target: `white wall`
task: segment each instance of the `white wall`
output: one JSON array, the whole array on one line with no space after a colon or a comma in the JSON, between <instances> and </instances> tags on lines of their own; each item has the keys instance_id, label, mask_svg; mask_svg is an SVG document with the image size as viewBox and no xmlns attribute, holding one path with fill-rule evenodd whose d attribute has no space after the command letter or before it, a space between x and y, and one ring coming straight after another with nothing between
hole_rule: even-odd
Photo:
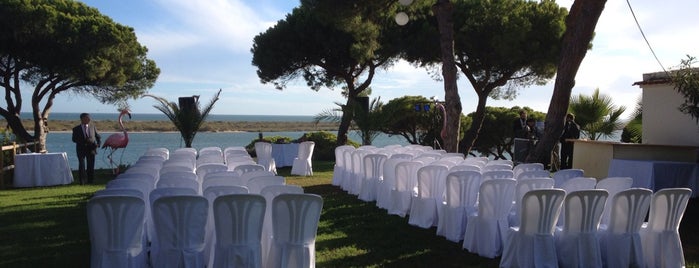
<instances>
[{"instance_id":1,"label":"white wall","mask_svg":"<svg viewBox=\"0 0 699 268\"><path fill-rule=\"evenodd\" d=\"M684 102L683 96L676 91L671 84L665 83L651 83L647 84L639 84L643 91L642 95L643 111L642 144L649 144L672 145L695 146L699 146L699 124L690 116L679 111L678 108L680 104Z\"/></svg>"}]
</instances>

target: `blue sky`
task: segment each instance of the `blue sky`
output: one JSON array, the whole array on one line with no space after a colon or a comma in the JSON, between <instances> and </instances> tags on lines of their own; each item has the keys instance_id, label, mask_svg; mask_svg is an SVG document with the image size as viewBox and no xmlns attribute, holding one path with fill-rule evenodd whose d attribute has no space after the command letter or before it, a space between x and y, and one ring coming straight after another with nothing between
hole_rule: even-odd
<instances>
[{"instance_id":1,"label":"blue sky","mask_svg":"<svg viewBox=\"0 0 699 268\"><path fill-rule=\"evenodd\" d=\"M219 89L223 89L220 100L213 109L212 114L266 115L312 115L335 108L334 102L345 102L339 90L322 89L318 92L308 89L302 79L292 83L283 91L276 90L273 85L260 83L251 62L250 50L254 36L264 31L286 16L300 2L285 0L211 0L203 1L181 0L82 0L88 5L98 9L118 23L134 28L140 43L149 49L148 57L154 60L161 70L161 75L150 93L174 101L183 96L199 95L203 103L207 102ZM627 116L641 95L640 88L631 84L642 79L642 73L662 71L642 37L625 1L608 1L597 26L593 49L589 51L579 70L573 94L590 94L598 87L602 93L613 97L615 104L627 107ZM699 7L699 1L693 0L629 0L649 41L665 68L676 66L687 54L699 57L699 17L695 14ZM433 80L427 72L400 61L393 69L378 73L372 84L372 98L380 97L383 102L406 95L436 96L443 101L444 92L441 82ZM514 101L489 99L488 106L527 106L546 113L553 88L553 79L547 86L522 88ZM56 100L51 112L116 112L116 106L101 104L92 98L71 94L60 94ZM476 95L464 78L458 82L464 114L475 111ZM135 117L139 113L160 113L152 106L157 103L150 97L129 102ZM570 9L573 0L558 0L559 5Z\"/></svg>"}]
</instances>

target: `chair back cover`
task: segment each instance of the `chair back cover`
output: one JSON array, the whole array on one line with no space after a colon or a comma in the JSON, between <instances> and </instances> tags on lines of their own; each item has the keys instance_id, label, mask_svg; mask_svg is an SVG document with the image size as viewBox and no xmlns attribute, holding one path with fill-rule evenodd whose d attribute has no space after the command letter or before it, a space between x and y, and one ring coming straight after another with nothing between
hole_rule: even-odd
<instances>
[{"instance_id":1,"label":"chair back cover","mask_svg":"<svg viewBox=\"0 0 699 268\"><path fill-rule=\"evenodd\" d=\"M223 177L207 177L202 184L202 189L204 192L208 188L214 186L235 186L247 188L240 177L229 178Z\"/></svg>"},{"instance_id":2,"label":"chair back cover","mask_svg":"<svg viewBox=\"0 0 699 268\"><path fill-rule=\"evenodd\" d=\"M157 156L161 157L165 160L167 160L169 156L169 150L166 148L150 148L145 151L143 155L144 156Z\"/></svg>"},{"instance_id":3,"label":"chair back cover","mask_svg":"<svg viewBox=\"0 0 699 268\"><path fill-rule=\"evenodd\" d=\"M495 160L488 160L490 161L486 162L486 165L499 164L505 164L510 166L510 168L511 170L514 165L513 161L508 159L497 159Z\"/></svg>"},{"instance_id":4,"label":"chair back cover","mask_svg":"<svg viewBox=\"0 0 699 268\"><path fill-rule=\"evenodd\" d=\"M386 210L390 209L391 201L391 191L395 186L395 168L398 163L410 161L410 160L406 158L412 158L412 156L408 154L394 154L384 162L383 177L379 184L377 188L376 205L380 208L386 209Z\"/></svg>"},{"instance_id":5,"label":"chair back cover","mask_svg":"<svg viewBox=\"0 0 699 268\"><path fill-rule=\"evenodd\" d=\"M304 192L303 188L299 186L295 185L270 185L265 187L261 190L261 194L267 202L262 232L262 238L261 242L262 248L262 256L265 263L268 258L269 252L272 242L273 236L273 232L272 225L273 227L272 216L272 203L275 197L281 194L303 194Z\"/></svg>"},{"instance_id":6,"label":"chair back cover","mask_svg":"<svg viewBox=\"0 0 699 268\"><path fill-rule=\"evenodd\" d=\"M93 195L93 197L102 196L131 196L140 198L145 200L142 191L134 189L122 188L107 188L100 190L96 191Z\"/></svg>"},{"instance_id":7,"label":"chair back cover","mask_svg":"<svg viewBox=\"0 0 699 268\"><path fill-rule=\"evenodd\" d=\"M342 178L340 186L343 190L349 192L353 185L354 174L353 171L353 153L357 150L353 148L349 148L343 151L343 170Z\"/></svg>"},{"instance_id":8,"label":"chair back cover","mask_svg":"<svg viewBox=\"0 0 699 268\"><path fill-rule=\"evenodd\" d=\"M363 161L363 178L360 189L359 199L368 202L376 200L376 196L378 184L383 179L383 174L384 164L388 158L385 154L372 153L364 156Z\"/></svg>"},{"instance_id":9,"label":"chair back cover","mask_svg":"<svg viewBox=\"0 0 699 268\"><path fill-rule=\"evenodd\" d=\"M158 249L151 253L153 267L202 267L206 265L204 258L203 252L205 244L205 230L209 209L209 205L207 199L202 196L165 196L154 201L152 208L153 219L157 235Z\"/></svg>"},{"instance_id":10,"label":"chair back cover","mask_svg":"<svg viewBox=\"0 0 699 268\"><path fill-rule=\"evenodd\" d=\"M417 193L417 197L412 200L409 220L409 224L417 226L421 228L429 228L437 225L438 219L437 204L441 205L445 198L446 178L449 168L443 165L427 165L420 168L417 173L418 177Z\"/></svg>"},{"instance_id":11,"label":"chair back cover","mask_svg":"<svg viewBox=\"0 0 699 268\"><path fill-rule=\"evenodd\" d=\"M211 174L220 172L224 172L228 170L228 166L221 162L219 163L208 163L200 165L197 167L196 172L199 182L201 183L208 174Z\"/></svg>"},{"instance_id":12,"label":"chair back cover","mask_svg":"<svg viewBox=\"0 0 699 268\"><path fill-rule=\"evenodd\" d=\"M266 171L264 166L257 164L243 164L237 166L232 170L236 172L237 172L242 176L250 172L259 171L265 171L273 174L272 172Z\"/></svg>"},{"instance_id":13,"label":"chair back cover","mask_svg":"<svg viewBox=\"0 0 699 268\"><path fill-rule=\"evenodd\" d=\"M597 190L585 190L568 193L565 198L560 218L566 218L562 231L555 232L556 244L556 248L559 266L564 267L602 267L602 259L597 232L602 213L607 199L608 193L604 190L595 189Z\"/></svg>"},{"instance_id":14,"label":"chair back cover","mask_svg":"<svg viewBox=\"0 0 699 268\"><path fill-rule=\"evenodd\" d=\"M464 163L463 162L461 163L456 165L450 168L450 172L463 171L476 171L480 173L481 172L481 168L478 166L477 165Z\"/></svg>"},{"instance_id":15,"label":"chair back cover","mask_svg":"<svg viewBox=\"0 0 699 268\"><path fill-rule=\"evenodd\" d=\"M479 189L477 213L468 215L465 232L463 246L468 251L484 257L491 258L501 255L502 251L504 236L507 232L509 227L508 218L508 214L511 209L514 197L514 191L516 183L515 179L490 179L482 182Z\"/></svg>"},{"instance_id":16,"label":"chair back cover","mask_svg":"<svg viewBox=\"0 0 699 268\"><path fill-rule=\"evenodd\" d=\"M540 163L522 163L513 167L514 177L514 178L518 178L518 175L522 172L527 171L540 170L544 170L544 165Z\"/></svg>"},{"instance_id":17,"label":"chair back cover","mask_svg":"<svg viewBox=\"0 0 699 268\"><path fill-rule=\"evenodd\" d=\"M248 189L244 186L211 186L204 189L203 195L209 203L209 211L206 224L205 243L204 253L205 263L211 264L213 257L213 250L215 242L216 242L214 222L214 210L213 206L215 201L217 197L226 195L241 194L248 194Z\"/></svg>"},{"instance_id":18,"label":"chair back cover","mask_svg":"<svg viewBox=\"0 0 699 268\"><path fill-rule=\"evenodd\" d=\"M633 183L633 179L629 177L609 177L599 181L596 185L596 189L604 189L608 191L609 196L608 198L613 200L613 197L619 192L631 188ZM609 222L612 204L608 202L602 215L601 224L607 225Z\"/></svg>"},{"instance_id":19,"label":"chair back cover","mask_svg":"<svg viewBox=\"0 0 699 268\"><path fill-rule=\"evenodd\" d=\"M558 188L565 190L567 194L569 194L578 191L595 189L597 182L596 178L586 177L574 177L576 178L571 178L567 180L559 187L555 186L555 178L554 181L554 187ZM558 221L557 226L562 227L565 222L565 217L559 217ZM560 215L565 215L565 211L566 209L564 204Z\"/></svg>"},{"instance_id":20,"label":"chair back cover","mask_svg":"<svg viewBox=\"0 0 699 268\"><path fill-rule=\"evenodd\" d=\"M160 173L160 178L171 178L175 177L180 178L185 178L193 181L197 181L199 179L198 178L197 174L192 171L166 171L168 172Z\"/></svg>"},{"instance_id":21,"label":"chair back cover","mask_svg":"<svg viewBox=\"0 0 699 268\"><path fill-rule=\"evenodd\" d=\"M260 194L262 189L267 186L272 185L285 185L285 178L282 176L259 176L250 179L247 184L248 189L250 193L255 194Z\"/></svg>"},{"instance_id":22,"label":"chair back cover","mask_svg":"<svg viewBox=\"0 0 699 268\"><path fill-rule=\"evenodd\" d=\"M573 178L579 177L583 177L585 172L581 169L562 169L564 170L559 170L553 173L552 178L554 179L555 183L554 187L559 188L560 188L569 180Z\"/></svg>"},{"instance_id":23,"label":"chair back cover","mask_svg":"<svg viewBox=\"0 0 699 268\"><path fill-rule=\"evenodd\" d=\"M680 236L678 231L680 223L692 192L689 188L666 188L657 191L652 197L650 205L649 219L647 224L640 232L642 240L643 255L645 264L649 267L686 267Z\"/></svg>"},{"instance_id":24,"label":"chair back cover","mask_svg":"<svg viewBox=\"0 0 699 268\"><path fill-rule=\"evenodd\" d=\"M623 190L612 196L611 193L607 199L611 198L611 207L607 201L605 212L609 206L611 208L609 226L600 222L600 246L602 254L603 267L644 267L643 252L639 231L649 209L652 190L641 188L630 188L632 189Z\"/></svg>"},{"instance_id":25,"label":"chair back cover","mask_svg":"<svg viewBox=\"0 0 699 268\"><path fill-rule=\"evenodd\" d=\"M276 174L277 170L276 169L276 164L275 160L272 156L272 144L267 142L255 142L254 145L257 157L257 163L265 167L265 170L272 172Z\"/></svg>"},{"instance_id":26,"label":"chair back cover","mask_svg":"<svg viewBox=\"0 0 699 268\"><path fill-rule=\"evenodd\" d=\"M241 177L241 179L244 183L244 185L247 185L250 179L257 177L268 176L274 176L276 175L272 172L267 171L263 170L258 170L256 171L252 171L239 176Z\"/></svg>"},{"instance_id":27,"label":"chair back cover","mask_svg":"<svg viewBox=\"0 0 699 268\"><path fill-rule=\"evenodd\" d=\"M437 235L445 236L449 241L458 242L463 239L466 222L467 213L475 211L481 179L481 174L477 171L453 171L448 174L446 180L446 199L441 206L442 206L438 221Z\"/></svg>"},{"instance_id":28,"label":"chair back cover","mask_svg":"<svg viewBox=\"0 0 699 268\"><path fill-rule=\"evenodd\" d=\"M300 142L299 147L298 156L294 160L292 166L291 173L292 175L309 176L313 176L312 165L312 161L311 161L315 144L313 141Z\"/></svg>"},{"instance_id":29,"label":"chair back cover","mask_svg":"<svg viewBox=\"0 0 699 268\"><path fill-rule=\"evenodd\" d=\"M416 194L417 180L417 172L423 165L423 163L418 161L408 161L399 163L396 166L396 184L395 189L392 189L391 194L391 205L388 213L394 215L405 217L408 213L410 209L413 195Z\"/></svg>"},{"instance_id":30,"label":"chair back cover","mask_svg":"<svg viewBox=\"0 0 699 268\"><path fill-rule=\"evenodd\" d=\"M348 193L355 195L359 195L361 188L361 183L363 182L364 170L363 166L365 165L363 160L365 156L371 153L369 150L363 149L358 149L351 152L351 175L349 179L350 184L349 186Z\"/></svg>"},{"instance_id":31,"label":"chair back cover","mask_svg":"<svg viewBox=\"0 0 699 268\"><path fill-rule=\"evenodd\" d=\"M272 205L273 241L270 251L268 267L315 267L315 244L316 234L323 203L321 196L310 194L281 194L274 198Z\"/></svg>"},{"instance_id":32,"label":"chair back cover","mask_svg":"<svg viewBox=\"0 0 699 268\"><path fill-rule=\"evenodd\" d=\"M178 172L187 172L194 173L195 169L191 167L189 163L187 162L171 162L165 164L161 167L159 172L161 173ZM173 160L169 160L167 161L171 161Z\"/></svg>"},{"instance_id":33,"label":"chair back cover","mask_svg":"<svg viewBox=\"0 0 699 268\"><path fill-rule=\"evenodd\" d=\"M502 170L482 171L481 169L482 177L482 181L485 181L493 179L514 179L514 172L511 170Z\"/></svg>"},{"instance_id":34,"label":"chair back cover","mask_svg":"<svg viewBox=\"0 0 699 268\"><path fill-rule=\"evenodd\" d=\"M213 203L213 214L215 222L215 248L212 260L207 267L262 267L261 243L260 243L263 219L265 213L266 203L265 198L260 195L250 194L234 194L232 195L225 195L217 197Z\"/></svg>"},{"instance_id":35,"label":"chair back cover","mask_svg":"<svg viewBox=\"0 0 699 268\"><path fill-rule=\"evenodd\" d=\"M506 244L501 261L501 267L557 267L557 257L555 241L553 234L562 203L566 194L564 190L558 189L537 189L529 191L525 194L521 202L521 212L520 217L521 227L513 229L508 235Z\"/></svg>"},{"instance_id":36,"label":"chair back cover","mask_svg":"<svg viewBox=\"0 0 699 268\"><path fill-rule=\"evenodd\" d=\"M92 267L147 267L144 233L145 203L143 199L133 196L97 196L90 199L87 203L87 218L91 248L90 262Z\"/></svg>"},{"instance_id":37,"label":"chair back cover","mask_svg":"<svg viewBox=\"0 0 699 268\"><path fill-rule=\"evenodd\" d=\"M494 163L496 164L490 164L490 161L489 163L485 163L487 164L480 170L484 171L503 170L512 170L512 166L507 164L500 164Z\"/></svg>"}]
</instances>

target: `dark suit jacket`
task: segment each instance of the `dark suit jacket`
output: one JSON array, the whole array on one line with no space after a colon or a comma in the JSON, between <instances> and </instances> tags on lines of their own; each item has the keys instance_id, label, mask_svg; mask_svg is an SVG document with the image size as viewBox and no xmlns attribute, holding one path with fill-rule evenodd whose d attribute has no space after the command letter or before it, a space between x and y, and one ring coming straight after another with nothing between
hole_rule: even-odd
<instances>
[{"instance_id":1,"label":"dark suit jacket","mask_svg":"<svg viewBox=\"0 0 699 268\"><path fill-rule=\"evenodd\" d=\"M514 138L528 138L527 135L527 130L523 127L526 126L525 122L523 122L522 123L521 118L517 118L517 119L513 121L513 132Z\"/></svg>"},{"instance_id":2,"label":"dark suit jacket","mask_svg":"<svg viewBox=\"0 0 699 268\"><path fill-rule=\"evenodd\" d=\"M560 142L564 144L566 143L565 139L579 139L580 135L580 129L576 122L566 122L564 125L564 129L562 134L560 138Z\"/></svg>"},{"instance_id":3,"label":"dark suit jacket","mask_svg":"<svg viewBox=\"0 0 699 268\"><path fill-rule=\"evenodd\" d=\"M89 137L86 137L83 130L83 125L81 124L73 128L72 136L72 140L76 145L76 153L86 153L96 154L100 144L101 137L98 133L94 123L88 124Z\"/></svg>"}]
</instances>

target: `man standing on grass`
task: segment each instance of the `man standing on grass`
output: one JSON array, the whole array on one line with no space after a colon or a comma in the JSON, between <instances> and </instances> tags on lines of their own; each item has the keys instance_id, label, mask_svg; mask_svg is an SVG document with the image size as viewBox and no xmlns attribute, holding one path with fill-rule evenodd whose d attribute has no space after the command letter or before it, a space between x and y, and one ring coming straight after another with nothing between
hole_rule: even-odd
<instances>
[{"instance_id":1,"label":"man standing on grass","mask_svg":"<svg viewBox=\"0 0 699 268\"><path fill-rule=\"evenodd\" d=\"M91 118L88 113L82 113L80 116L81 124L73 128L72 135L72 140L76 145L76 153L78 158L79 168L79 180L80 184L85 184L86 180L88 184L92 184L94 181L94 174L95 156L100 144L100 137L94 124L90 124Z\"/></svg>"},{"instance_id":2,"label":"man standing on grass","mask_svg":"<svg viewBox=\"0 0 699 268\"><path fill-rule=\"evenodd\" d=\"M580 136L580 129L578 125L574 120L575 118L573 114L569 113L565 117L566 122L565 123L563 132L560 138L561 145L561 149L560 158L561 156L560 167L562 169L568 169L572 168L573 158L573 142L565 140L570 139L578 139Z\"/></svg>"}]
</instances>

